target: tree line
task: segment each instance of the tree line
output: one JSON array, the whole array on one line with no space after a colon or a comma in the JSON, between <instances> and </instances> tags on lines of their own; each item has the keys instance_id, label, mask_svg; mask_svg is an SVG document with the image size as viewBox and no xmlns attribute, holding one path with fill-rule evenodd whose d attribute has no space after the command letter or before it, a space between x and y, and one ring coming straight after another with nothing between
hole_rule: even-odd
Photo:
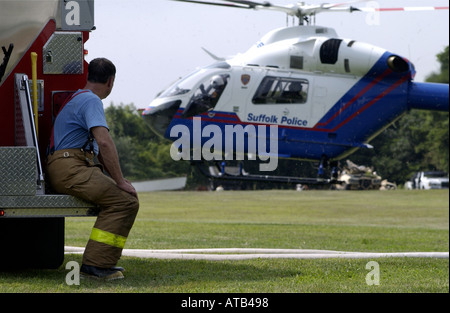
<instances>
[{"instance_id":1,"label":"tree line","mask_svg":"<svg viewBox=\"0 0 450 313\"><path fill-rule=\"evenodd\" d=\"M373 167L382 178L398 184L402 184L411 177L414 172L428 170L441 170L449 173L449 113L417 110L411 110L369 143L375 148L371 149L361 149L347 158L357 164ZM137 108L132 104L125 105L121 104L117 106L112 104L105 109L107 121L118 151L120 162L124 176L133 181L181 176L188 176L188 184L193 187L199 184L207 184L207 180L191 167L188 161L173 161L170 155L171 142L158 137L149 129ZM318 164L280 159L278 169L274 175L299 176L313 176L317 174ZM438 54L437 58L441 66L439 73L433 73L427 78L427 82L449 83L449 47L447 46L442 53ZM258 169L253 162L245 162L245 169L253 172Z\"/></svg>"}]
</instances>

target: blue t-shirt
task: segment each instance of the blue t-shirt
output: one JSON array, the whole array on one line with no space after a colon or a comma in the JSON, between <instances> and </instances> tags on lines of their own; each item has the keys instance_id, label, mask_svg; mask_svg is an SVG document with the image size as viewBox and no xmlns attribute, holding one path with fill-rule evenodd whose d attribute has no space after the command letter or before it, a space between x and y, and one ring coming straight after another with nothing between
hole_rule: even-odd
<instances>
[{"instance_id":1,"label":"blue t-shirt","mask_svg":"<svg viewBox=\"0 0 450 313\"><path fill-rule=\"evenodd\" d=\"M88 139L90 128L102 126L108 129L102 102L100 98L91 91L89 91L77 95L68 102L58 115L54 124L54 142L55 150L82 148ZM97 156L99 150L97 142L94 139L94 152ZM77 93L78 93L84 90L78 90Z\"/></svg>"}]
</instances>

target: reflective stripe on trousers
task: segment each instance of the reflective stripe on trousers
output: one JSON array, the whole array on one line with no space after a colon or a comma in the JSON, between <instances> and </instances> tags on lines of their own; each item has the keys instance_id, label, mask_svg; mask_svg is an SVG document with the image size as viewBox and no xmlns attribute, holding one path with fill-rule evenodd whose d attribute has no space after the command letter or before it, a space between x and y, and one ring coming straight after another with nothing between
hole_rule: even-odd
<instances>
[{"instance_id":1,"label":"reflective stripe on trousers","mask_svg":"<svg viewBox=\"0 0 450 313\"><path fill-rule=\"evenodd\" d=\"M94 227L92 230L90 238L91 240L109 245L115 247L123 249L125 245L127 239L128 238L123 236L114 234L106 231L104 231Z\"/></svg>"}]
</instances>

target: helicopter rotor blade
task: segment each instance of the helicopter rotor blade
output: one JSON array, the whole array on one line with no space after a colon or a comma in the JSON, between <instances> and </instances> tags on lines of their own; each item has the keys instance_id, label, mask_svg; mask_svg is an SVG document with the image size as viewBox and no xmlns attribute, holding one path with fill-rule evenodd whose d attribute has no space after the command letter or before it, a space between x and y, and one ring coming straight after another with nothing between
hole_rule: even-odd
<instances>
[{"instance_id":1,"label":"helicopter rotor blade","mask_svg":"<svg viewBox=\"0 0 450 313\"><path fill-rule=\"evenodd\" d=\"M297 16L298 14L298 10L296 7L292 8L287 6L281 6L273 5L269 2L265 2L241 1L236 1L232 0L222 1L226 3L213 2L209 1L189 0L170 0L175 1L191 3L203 4L228 7L246 9L254 9L256 10L261 9L265 9L283 12L290 15Z\"/></svg>"},{"instance_id":2,"label":"helicopter rotor blade","mask_svg":"<svg viewBox=\"0 0 450 313\"><path fill-rule=\"evenodd\" d=\"M240 4L247 5L251 8L258 10L259 9L266 9L270 10L283 12L289 15L298 17L300 19L305 16L312 15L322 12L342 11L351 12L359 10L351 5L351 4L363 2L367 2L369 0L356 0L340 3L330 4L326 3L314 5L298 4L287 5L285 6L275 5L269 2L264 2L260 3L251 1L227 0L225 1Z\"/></svg>"},{"instance_id":3,"label":"helicopter rotor blade","mask_svg":"<svg viewBox=\"0 0 450 313\"><path fill-rule=\"evenodd\" d=\"M184 2L191 3L202 4L219 6L232 7L236 8L249 9L253 9L253 8L249 6L245 6L233 4L221 3L205 1L187 0L170 0L173 1Z\"/></svg>"},{"instance_id":4,"label":"helicopter rotor blade","mask_svg":"<svg viewBox=\"0 0 450 313\"><path fill-rule=\"evenodd\" d=\"M392 8L362 7L355 7L353 4L364 2L368 2L370 0L355 0L337 3L326 3L310 5L302 3L288 5L284 6L280 5L275 5L267 1L261 2L238 0L217 0L223 3L218 2L195 0L170 0L175 1L211 5L245 9L265 10L269 10L283 12L291 16L299 17L300 24L302 24L302 20L322 12L352 12L356 11L369 12L381 12L404 11L419 11L442 10L448 10L450 7L412 7Z\"/></svg>"},{"instance_id":5,"label":"helicopter rotor blade","mask_svg":"<svg viewBox=\"0 0 450 313\"><path fill-rule=\"evenodd\" d=\"M389 8L385 8L369 7L359 8L361 11L366 12L385 12L406 11L423 11L444 10L449 10L449 6L435 7L425 6L423 7L407 7Z\"/></svg>"},{"instance_id":6,"label":"helicopter rotor blade","mask_svg":"<svg viewBox=\"0 0 450 313\"><path fill-rule=\"evenodd\" d=\"M227 0L225 1L235 3L247 5L252 8L257 8L255 7L262 6L267 7L272 6L272 4L268 2L258 3L259 2L247 1L241 1Z\"/></svg>"},{"instance_id":7,"label":"helicopter rotor blade","mask_svg":"<svg viewBox=\"0 0 450 313\"><path fill-rule=\"evenodd\" d=\"M321 5L321 7L326 9L330 9L338 7L346 6L348 7L354 4L359 3L365 2L369 2L371 0L352 0L354 1L350 1L338 3L325 3Z\"/></svg>"},{"instance_id":8,"label":"helicopter rotor blade","mask_svg":"<svg viewBox=\"0 0 450 313\"><path fill-rule=\"evenodd\" d=\"M275 5L271 3L266 1L264 2L244 1L236 0L227 0L225 1L244 5L248 5L250 8L258 10L259 9L265 9L279 11L286 13L290 15L296 15L298 10L296 6L285 6Z\"/></svg>"}]
</instances>

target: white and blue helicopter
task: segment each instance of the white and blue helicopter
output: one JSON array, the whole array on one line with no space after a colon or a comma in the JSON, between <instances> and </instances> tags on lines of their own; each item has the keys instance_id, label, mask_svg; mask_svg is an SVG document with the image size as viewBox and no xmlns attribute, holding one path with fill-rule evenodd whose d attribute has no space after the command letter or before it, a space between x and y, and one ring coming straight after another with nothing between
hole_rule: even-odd
<instances>
[{"instance_id":1,"label":"white and blue helicopter","mask_svg":"<svg viewBox=\"0 0 450 313\"><path fill-rule=\"evenodd\" d=\"M264 175L249 175L242 171L228 176L223 169L217 175L207 171L202 171L211 178L273 181L294 183L319 184L336 182L336 166L338 161L361 148L371 148L370 141L411 109L449 111L449 85L443 84L413 82L416 70L410 61L385 49L355 40L340 38L332 28L310 25L316 14L324 12L351 12L370 9L352 7L349 3L310 5L299 3L285 6L251 1L226 1L216 2L181 0L175 1L248 9L280 11L298 18L299 26L276 29L267 34L246 52L229 59L220 59L211 54L217 61L211 65L197 70L181 79L157 96L142 114L154 132L173 141L173 158L195 161L212 161L218 164L227 160L242 160L242 154L255 161L257 155L263 162L278 157L320 162L319 178L299 178ZM332 170L330 178L324 178L322 169L329 165ZM262 170L274 170L266 163Z\"/></svg>"}]
</instances>

